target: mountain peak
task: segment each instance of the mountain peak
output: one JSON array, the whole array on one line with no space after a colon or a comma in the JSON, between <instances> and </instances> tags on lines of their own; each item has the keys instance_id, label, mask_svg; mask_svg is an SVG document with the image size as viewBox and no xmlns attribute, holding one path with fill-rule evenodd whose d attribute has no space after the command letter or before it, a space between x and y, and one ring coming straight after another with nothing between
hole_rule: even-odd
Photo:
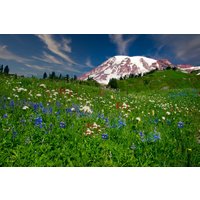
<instances>
[{"instance_id":1,"label":"mountain peak","mask_svg":"<svg viewBox=\"0 0 200 200\"><path fill-rule=\"evenodd\" d=\"M120 77L123 77L132 74L136 76L139 75L143 76L143 74L147 73L153 70L162 70L168 67L174 68L175 66L169 60L165 59L157 60L143 56L131 56L133 57L122 55L117 55L110 58L104 62L96 68L86 73L79 77L79 80L87 80L89 76L91 78L102 84L108 84L109 80L113 78L120 79ZM184 69L184 65L181 65L181 68Z\"/></svg>"}]
</instances>

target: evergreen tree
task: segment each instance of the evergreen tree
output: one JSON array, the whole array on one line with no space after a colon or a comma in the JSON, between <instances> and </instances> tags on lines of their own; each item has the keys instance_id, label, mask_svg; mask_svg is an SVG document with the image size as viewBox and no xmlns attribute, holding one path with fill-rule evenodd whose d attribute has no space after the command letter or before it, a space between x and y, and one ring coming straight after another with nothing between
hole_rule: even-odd
<instances>
[{"instance_id":1,"label":"evergreen tree","mask_svg":"<svg viewBox=\"0 0 200 200\"><path fill-rule=\"evenodd\" d=\"M4 74L9 74L9 67L8 66L9 65L5 66L4 70Z\"/></svg>"},{"instance_id":2,"label":"evergreen tree","mask_svg":"<svg viewBox=\"0 0 200 200\"><path fill-rule=\"evenodd\" d=\"M77 76L75 74L74 76L74 80L77 80Z\"/></svg>"},{"instance_id":3,"label":"evergreen tree","mask_svg":"<svg viewBox=\"0 0 200 200\"><path fill-rule=\"evenodd\" d=\"M55 79L56 77L56 75L54 71L49 75L50 80L51 79Z\"/></svg>"},{"instance_id":4,"label":"evergreen tree","mask_svg":"<svg viewBox=\"0 0 200 200\"><path fill-rule=\"evenodd\" d=\"M62 74L60 72L59 79L62 79Z\"/></svg>"},{"instance_id":5,"label":"evergreen tree","mask_svg":"<svg viewBox=\"0 0 200 200\"><path fill-rule=\"evenodd\" d=\"M3 65L1 65L0 69L0 73L3 73Z\"/></svg>"},{"instance_id":6,"label":"evergreen tree","mask_svg":"<svg viewBox=\"0 0 200 200\"><path fill-rule=\"evenodd\" d=\"M69 80L69 74L66 74L66 79L68 83Z\"/></svg>"},{"instance_id":7,"label":"evergreen tree","mask_svg":"<svg viewBox=\"0 0 200 200\"><path fill-rule=\"evenodd\" d=\"M111 79L110 80L108 84L108 86L109 86L114 89L117 89L118 87L117 79L113 78Z\"/></svg>"},{"instance_id":8,"label":"evergreen tree","mask_svg":"<svg viewBox=\"0 0 200 200\"><path fill-rule=\"evenodd\" d=\"M48 73L44 72L43 77L43 79L46 79L47 78L47 74Z\"/></svg>"}]
</instances>

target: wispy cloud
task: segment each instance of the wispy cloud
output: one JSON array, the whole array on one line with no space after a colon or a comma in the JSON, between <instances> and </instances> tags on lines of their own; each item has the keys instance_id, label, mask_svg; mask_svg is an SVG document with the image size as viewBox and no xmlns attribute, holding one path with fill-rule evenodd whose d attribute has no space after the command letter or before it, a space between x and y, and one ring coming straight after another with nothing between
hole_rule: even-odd
<instances>
[{"instance_id":1,"label":"wispy cloud","mask_svg":"<svg viewBox=\"0 0 200 200\"><path fill-rule=\"evenodd\" d=\"M123 55L127 55L128 53L128 48L133 41L136 40L136 36L132 36L126 39L124 39L122 34L112 34L110 35L109 36L109 37L112 43L116 44L117 48L117 50L118 54Z\"/></svg>"},{"instance_id":2,"label":"wispy cloud","mask_svg":"<svg viewBox=\"0 0 200 200\"><path fill-rule=\"evenodd\" d=\"M66 61L72 64L76 64L76 62L71 58L70 57L67 53L71 53L71 47L69 45L71 42L71 40L65 38L64 40L63 38L61 43L60 43L55 40L52 35L41 34L36 36L40 38L40 39L46 46L48 50L60 57Z\"/></svg>"},{"instance_id":3,"label":"wispy cloud","mask_svg":"<svg viewBox=\"0 0 200 200\"><path fill-rule=\"evenodd\" d=\"M158 37L156 36L152 36L156 42L158 47L161 46L162 48L157 50L159 51L156 53L162 55L163 46L165 49L165 51L172 52L175 58L183 62L191 64L200 64L200 35L178 35L174 34L172 35L162 35Z\"/></svg>"},{"instance_id":4,"label":"wispy cloud","mask_svg":"<svg viewBox=\"0 0 200 200\"><path fill-rule=\"evenodd\" d=\"M42 57L38 57L34 56L32 58L39 60L43 62L57 64L63 64L63 62L62 62L56 58L56 57L49 54L45 52L43 52L43 56Z\"/></svg>"},{"instance_id":5,"label":"wispy cloud","mask_svg":"<svg viewBox=\"0 0 200 200\"><path fill-rule=\"evenodd\" d=\"M85 63L85 65L91 68L92 68L96 67L91 63L90 57L89 59L88 57Z\"/></svg>"},{"instance_id":6,"label":"wispy cloud","mask_svg":"<svg viewBox=\"0 0 200 200\"><path fill-rule=\"evenodd\" d=\"M49 70L53 70L51 66L43 66L32 64L25 64L26 66L32 69L41 70L39 71Z\"/></svg>"},{"instance_id":7,"label":"wispy cloud","mask_svg":"<svg viewBox=\"0 0 200 200\"><path fill-rule=\"evenodd\" d=\"M28 61L29 61L29 59L21 57L15 54L8 50L8 47L5 45L1 46L0 44L0 59L7 60L12 60L20 63L24 63Z\"/></svg>"},{"instance_id":8,"label":"wispy cloud","mask_svg":"<svg viewBox=\"0 0 200 200\"><path fill-rule=\"evenodd\" d=\"M37 70L45 72L45 71L48 72L54 71L58 72L62 72L62 73L66 71L66 73L70 73L68 72L75 73L79 73L81 72L77 69L71 68L67 66L61 65L60 67L56 67L52 65L47 65L49 66L44 65L43 67L43 65L33 64L25 64L27 67L32 69L33 70Z\"/></svg>"}]
</instances>

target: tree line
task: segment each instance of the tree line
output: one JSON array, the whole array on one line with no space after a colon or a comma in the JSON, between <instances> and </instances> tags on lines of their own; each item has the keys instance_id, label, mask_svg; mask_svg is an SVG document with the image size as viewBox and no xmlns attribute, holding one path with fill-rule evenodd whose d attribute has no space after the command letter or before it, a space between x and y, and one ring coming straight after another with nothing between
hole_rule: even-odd
<instances>
[{"instance_id":1,"label":"tree line","mask_svg":"<svg viewBox=\"0 0 200 200\"><path fill-rule=\"evenodd\" d=\"M58 77L54 71L48 75L46 74L48 73L44 72L43 77L43 79L57 79L71 81L77 80L77 76L75 75L71 77L70 78L69 74L66 74L64 77L60 72L60 74Z\"/></svg>"},{"instance_id":2,"label":"tree line","mask_svg":"<svg viewBox=\"0 0 200 200\"><path fill-rule=\"evenodd\" d=\"M9 69L8 65L5 66L5 68L2 64L0 67L0 74L9 74Z\"/></svg>"}]
</instances>

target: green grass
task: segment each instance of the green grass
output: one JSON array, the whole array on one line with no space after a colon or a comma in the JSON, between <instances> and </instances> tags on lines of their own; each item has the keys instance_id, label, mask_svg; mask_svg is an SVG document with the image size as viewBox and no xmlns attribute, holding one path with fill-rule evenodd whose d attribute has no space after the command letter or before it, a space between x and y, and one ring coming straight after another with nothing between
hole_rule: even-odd
<instances>
[{"instance_id":1,"label":"green grass","mask_svg":"<svg viewBox=\"0 0 200 200\"><path fill-rule=\"evenodd\" d=\"M118 83L120 89L125 91L131 92L135 91L136 92L152 90L156 90L156 91L160 90L173 89L196 88L200 88L200 77L195 74L186 74L182 72L178 71L168 70L164 70L166 71L156 71L153 73L146 75L142 77L134 78L130 78L126 80L119 80Z\"/></svg>"},{"instance_id":2,"label":"green grass","mask_svg":"<svg viewBox=\"0 0 200 200\"><path fill-rule=\"evenodd\" d=\"M200 146L197 139L200 134L200 95L199 76L192 74L186 74L176 71L166 70L168 71L160 71L138 78L118 81L120 87L119 91L112 90L86 83L70 82L55 80L41 80L33 78L17 78L6 76L0 76L1 85L0 96L0 166L200 166ZM84 113L79 106L89 105L93 113ZM85 135L88 128L94 132L90 135ZM26 91L17 91L17 87L26 89ZM102 139L102 134L107 134L107 139ZM183 127L178 127L179 122L183 122ZM27 110L21 109L25 106L29 106ZM63 128L59 127L62 121L64 124ZM41 87L40 84L45 84L46 88ZM68 112L71 107L75 111ZM100 126L96 129L94 123ZM43 121L36 120L40 117ZM64 92L64 89L72 90ZM41 97L36 96L41 93Z\"/></svg>"}]
</instances>

